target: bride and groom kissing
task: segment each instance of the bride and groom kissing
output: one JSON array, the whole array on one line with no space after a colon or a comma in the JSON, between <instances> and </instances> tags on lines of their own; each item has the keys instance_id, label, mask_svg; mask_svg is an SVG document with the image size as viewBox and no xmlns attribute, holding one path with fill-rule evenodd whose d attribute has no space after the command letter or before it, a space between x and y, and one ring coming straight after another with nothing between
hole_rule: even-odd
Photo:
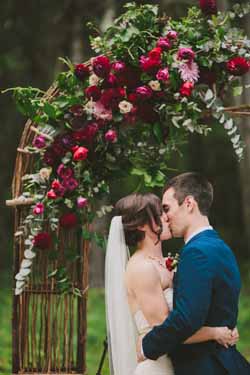
<instances>
[{"instance_id":1,"label":"bride and groom kissing","mask_svg":"<svg viewBox=\"0 0 250 375\"><path fill-rule=\"evenodd\" d=\"M241 285L240 275L237 263L232 251L209 224L208 215L213 199L213 189L211 184L199 173L189 172L177 176L169 180L164 188L162 201L153 194L132 194L119 200L116 205L117 216L112 219L107 246L105 273L106 312L109 353L110 373L114 375L214 375L240 375L250 374L250 365L237 350L235 345L239 338L237 327L238 303ZM174 237L183 237L185 244L181 251L176 273L166 268L161 245L162 241ZM131 257L129 249L134 251Z\"/></svg>"}]
</instances>

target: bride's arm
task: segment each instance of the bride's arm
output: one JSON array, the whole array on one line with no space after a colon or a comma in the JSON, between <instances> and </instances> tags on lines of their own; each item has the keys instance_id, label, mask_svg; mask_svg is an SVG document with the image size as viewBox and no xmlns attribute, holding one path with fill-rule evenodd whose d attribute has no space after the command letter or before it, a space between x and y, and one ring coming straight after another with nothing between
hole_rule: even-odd
<instances>
[{"instance_id":1,"label":"bride's arm","mask_svg":"<svg viewBox=\"0 0 250 375\"><path fill-rule=\"evenodd\" d=\"M159 274L151 262L147 261L132 265L129 270L127 280L129 279L129 287L133 292L135 296L138 305L144 316L151 327L160 324L165 320L169 313L169 311L163 292L160 278Z\"/></svg>"},{"instance_id":2,"label":"bride's arm","mask_svg":"<svg viewBox=\"0 0 250 375\"><path fill-rule=\"evenodd\" d=\"M212 340L216 341L221 345L225 346L226 348L230 345L234 345L239 339L238 329L231 330L227 327L211 327L205 326L200 329L193 335L184 342L186 344L190 344L199 343Z\"/></svg>"}]
</instances>

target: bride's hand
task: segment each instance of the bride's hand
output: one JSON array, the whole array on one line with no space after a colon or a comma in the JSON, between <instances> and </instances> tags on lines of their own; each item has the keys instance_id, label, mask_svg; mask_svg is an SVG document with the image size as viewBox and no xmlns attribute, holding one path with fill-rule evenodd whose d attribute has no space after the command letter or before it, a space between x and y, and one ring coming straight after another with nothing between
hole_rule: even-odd
<instances>
[{"instance_id":1,"label":"bride's hand","mask_svg":"<svg viewBox=\"0 0 250 375\"><path fill-rule=\"evenodd\" d=\"M233 330L231 330L227 327L215 327L214 334L214 340L218 342L218 343L226 348L227 348L230 346L234 345L238 342L239 338L239 334L237 328L236 328Z\"/></svg>"}]
</instances>

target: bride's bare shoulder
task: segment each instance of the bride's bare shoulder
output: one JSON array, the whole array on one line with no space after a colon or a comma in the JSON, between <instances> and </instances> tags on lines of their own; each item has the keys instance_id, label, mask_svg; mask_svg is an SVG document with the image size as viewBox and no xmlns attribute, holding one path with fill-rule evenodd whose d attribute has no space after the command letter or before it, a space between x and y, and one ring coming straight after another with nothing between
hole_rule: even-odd
<instances>
[{"instance_id":1,"label":"bride's bare shoulder","mask_svg":"<svg viewBox=\"0 0 250 375\"><path fill-rule=\"evenodd\" d=\"M139 278L149 277L149 275L155 276L158 274L154 266L151 261L147 258L140 254L135 253L129 260L126 270L126 278L130 278L128 279L134 278L138 279Z\"/></svg>"}]
</instances>

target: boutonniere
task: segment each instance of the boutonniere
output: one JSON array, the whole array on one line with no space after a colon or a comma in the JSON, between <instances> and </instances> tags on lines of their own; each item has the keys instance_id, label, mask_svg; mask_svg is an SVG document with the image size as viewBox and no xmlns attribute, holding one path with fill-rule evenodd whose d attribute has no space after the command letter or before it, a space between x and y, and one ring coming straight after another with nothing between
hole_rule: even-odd
<instances>
[{"instance_id":1,"label":"boutonniere","mask_svg":"<svg viewBox=\"0 0 250 375\"><path fill-rule=\"evenodd\" d=\"M172 271L176 272L177 270L177 268L179 260L179 254L176 253L174 256L170 253L168 253L168 255L165 259L166 268L170 271Z\"/></svg>"}]
</instances>

